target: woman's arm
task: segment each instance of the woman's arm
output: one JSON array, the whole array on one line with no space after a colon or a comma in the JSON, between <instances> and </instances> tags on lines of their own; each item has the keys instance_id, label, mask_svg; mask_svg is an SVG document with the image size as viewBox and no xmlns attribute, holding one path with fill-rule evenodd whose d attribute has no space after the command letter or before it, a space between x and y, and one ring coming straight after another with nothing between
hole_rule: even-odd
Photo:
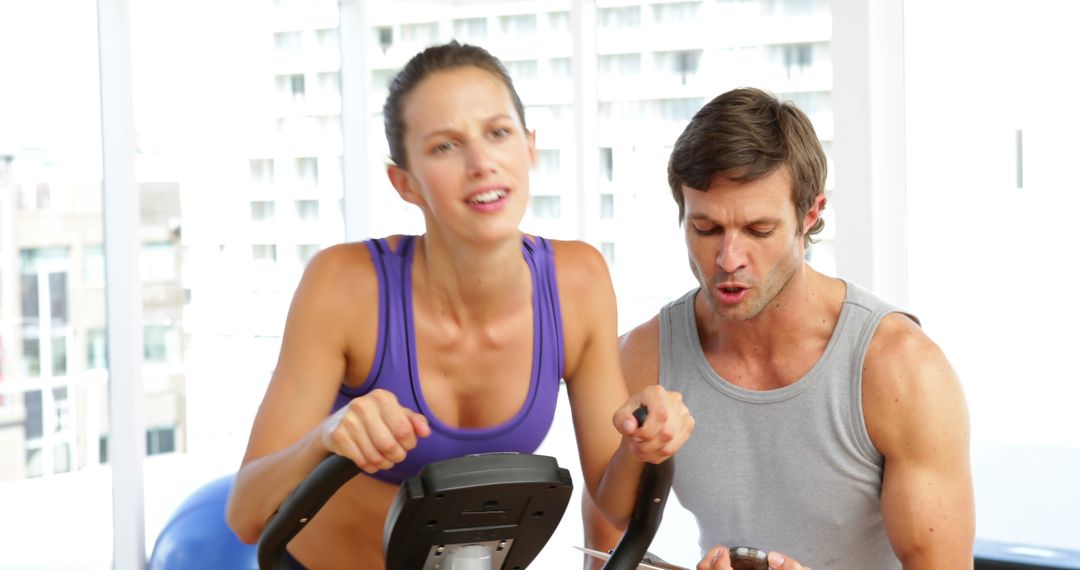
<instances>
[{"instance_id":1,"label":"woman's arm","mask_svg":"<svg viewBox=\"0 0 1080 570\"><path fill-rule=\"evenodd\" d=\"M243 542L256 543L267 521L292 489L331 452L351 458L367 472L383 469L404 458L405 452L415 446L415 435L427 435L425 422L397 404L392 395L379 391L356 399L328 418L338 388L348 372L355 377L367 376L376 346L378 285L367 249L363 244L347 244L326 249L311 260L295 293L286 322L279 359L254 422L247 449L226 509L228 524Z\"/></svg>"}]
</instances>

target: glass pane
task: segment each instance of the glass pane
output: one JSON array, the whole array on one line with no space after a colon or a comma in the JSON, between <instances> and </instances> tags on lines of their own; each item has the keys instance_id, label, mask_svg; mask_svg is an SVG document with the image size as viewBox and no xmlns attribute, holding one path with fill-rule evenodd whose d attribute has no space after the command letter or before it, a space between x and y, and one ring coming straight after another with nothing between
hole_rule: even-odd
<instances>
[{"instance_id":1,"label":"glass pane","mask_svg":"<svg viewBox=\"0 0 1080 570\"><path fill-rule=\"evenodd\" d=\"M343 240L341 209L329 207L342 199L341 85L337 3L332 0L262 2L201 6L134 3L131 17L135 127L140 146L136 172L142 195L142 246L139 262L143 280L142 346L146 425L145 500L148 550L182 500L215 477L235 470L243 454L252 419L275 363L288 305L305 263L320 249ZM76 343L96 367L103 364L105 341L95 333ZM432 33L423 22L411 22L410 42Z\"/></svg>"},{"instance_id":2,"label":"glass pane","mask_svg":"<svg viewBox=\"0 0 1080 570\"><path fill-rule=\"evenodd\" d=\"M1080 418L1074 408L1080 394L1080 371L1075 364L1080 303L1076 290L1075 214L1080 208L1075 171L1080 113L1073 104L1060 104L1057 97L1075 90L1076 49L1074 23L1080 19L1080 5L1041 0L1032 2L912 4L905 5L905 78L907 98L907 153L909 304L952 363L962 382L970 412L978 539L1080 550L1080 536L1073 521L1080 520L1080 499L1075 481L1080 469ZM975 9L982 23L957 41L954 31L968 22ZM962 105L942 105L942 93L957 93ZM1021 504L1012 499L1020 488L1025 496ZM1005 36L992 32L1008 28Z\"/></svg>"},{"instance_id":3,"label":"glass pane","mask_svg":"<svg viewBox=\"0 0 1080 570\"><path fill-rule=\"evenodd\" d=\"M4 56L4 88L0 90L0 245L0 503L5 513L19 513L19 517L0 517L0 536L15 538L0 541L0 566L7 568L40 567L110 568L112 556L111 472L100 467L99 441L108 428L107 387L103 353L93 357L86 349L93 330L103 351L105 326L102 202L102 171L96 3L83 1L0 2L0 51ZM65 536L64 548L57 548L57 536ZM61 504L64 516L55 516Z\"/></svg>"}]
</instances>

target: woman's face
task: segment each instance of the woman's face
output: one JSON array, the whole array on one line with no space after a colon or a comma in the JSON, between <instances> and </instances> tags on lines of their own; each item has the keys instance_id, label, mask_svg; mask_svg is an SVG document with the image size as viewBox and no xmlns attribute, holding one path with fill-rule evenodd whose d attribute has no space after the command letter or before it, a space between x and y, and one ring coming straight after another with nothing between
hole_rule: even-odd
<instances>
[{"instance_id":1,"label":"woman's face","mask_svg":"<svg viewBox=\"0 0 1080 570\"><path fill-rule=\"evenodd\" d=\"M466 67L434 73L424 79L403 99L401 113L405 127L404 144L409 168L390 167L391 181L404 199L419 206L423 210L429 231L444 231L465 240L479 243L502 239L516 234L528 202L529 171L535 160L535 133L525 131L506 85L493 73L474 67Z\"/></svg>"}]
</instances>

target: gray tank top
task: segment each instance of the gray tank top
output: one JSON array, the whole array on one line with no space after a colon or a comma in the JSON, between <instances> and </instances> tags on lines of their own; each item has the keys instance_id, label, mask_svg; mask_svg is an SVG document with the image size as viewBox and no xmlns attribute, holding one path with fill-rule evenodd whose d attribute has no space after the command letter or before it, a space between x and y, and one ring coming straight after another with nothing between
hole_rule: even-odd
<instances>
[{"instance_id":1,"label":"gray tank top","mask_svg":"<svg viewBox=\"0 0 1080 570\"><path fill-rule=\"evenodd\" d=\"M719 376L704 357L695 323L693 290L660 311L660 383L664 388L681 392L696 421L695 431L677 456L673 488L681 504L695 515L701 532L702 552L714 545L747 546L784 553L815 569L898 569L902 566L890 547L879 504L884 460L869 438L862 413L861 390L862 364L871 338L882 318L896 309L849 282L837 325L821 357L804 377L780 390L754 391L735 386Z\"/></svg>"}]
</instances>

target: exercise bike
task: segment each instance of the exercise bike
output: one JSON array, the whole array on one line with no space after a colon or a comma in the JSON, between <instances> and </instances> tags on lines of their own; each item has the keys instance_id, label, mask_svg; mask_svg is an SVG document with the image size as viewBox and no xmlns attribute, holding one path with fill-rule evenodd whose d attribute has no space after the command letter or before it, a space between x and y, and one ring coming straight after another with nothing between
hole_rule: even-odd
<instances>
[{"instance_id":1,"label":"exercise bike","mask_svg":"<svg viewBox=\"0 0 1080 570\"><path fill-rule=\"evenodd\" d=\"M487 453L434 462L424 467L418 475L402 482L389 511L383 532L383 551L387 570L522 570L532 562L558 526L574 489L569 472L548 456L512 453ZM323 461L283 503L264 529L258 545L258 561L261 570L289 570L285 546L339 488L361 471L353 461L334 454ZM646 464L642 474L637 500L627 530L603 568L607 570L637 569L658 529L673 479L673 460L658 464ZM648 410L643 406L633 413L639 424L644 423Z\"/></svg>"},{"instance_id":2,"label":"exercise bike","mask_svg":"<svg viewBox=\"0 0 1080 570\"><path fill-rule=\"evenodd\" d=\"M383 554L388 570L520 570L526 568L539 553L557 527L574 490L569 472L549 456L509 453L489 453L433 462L400 485L384 525ZM288 570L285 546L312 518L338 488L360 472L353 461L334 455L324 460L293 492L270 520L258 544L259 567L264 570ZM610 570L637 569L658 529L672 480L673 464L670 460L659 465L647 464L643 473L638 496L626 533L603 567Z\"/></svg>"},{"instance_id":3,"label":"exercise bike","mask_svg":"<svg viewBox=\"0 0 1080 570\"><path fill-rule=\"evenodd\" d=\"M511 453L489 453L433 462L401 484L384 525L384 556L388 570L521 570L533 561L557 527L574 490L569 472L549 456ZM285 548L340 487L361 471L351 460L333 454L325 459L291 493L268 523L256 547L241 543L224 523L224 506L233 478L225 476L204 486L180 506L158 538L148 565L149 570L182 570L207 567L254 568L273 570L289 568ZM659 526L672 481L673 461L645 465L635 506L626 533L603 567L612 570L638 569ZM644 422L644 409L634 413L639 422Z\"/></svg>"}]
</instances>

